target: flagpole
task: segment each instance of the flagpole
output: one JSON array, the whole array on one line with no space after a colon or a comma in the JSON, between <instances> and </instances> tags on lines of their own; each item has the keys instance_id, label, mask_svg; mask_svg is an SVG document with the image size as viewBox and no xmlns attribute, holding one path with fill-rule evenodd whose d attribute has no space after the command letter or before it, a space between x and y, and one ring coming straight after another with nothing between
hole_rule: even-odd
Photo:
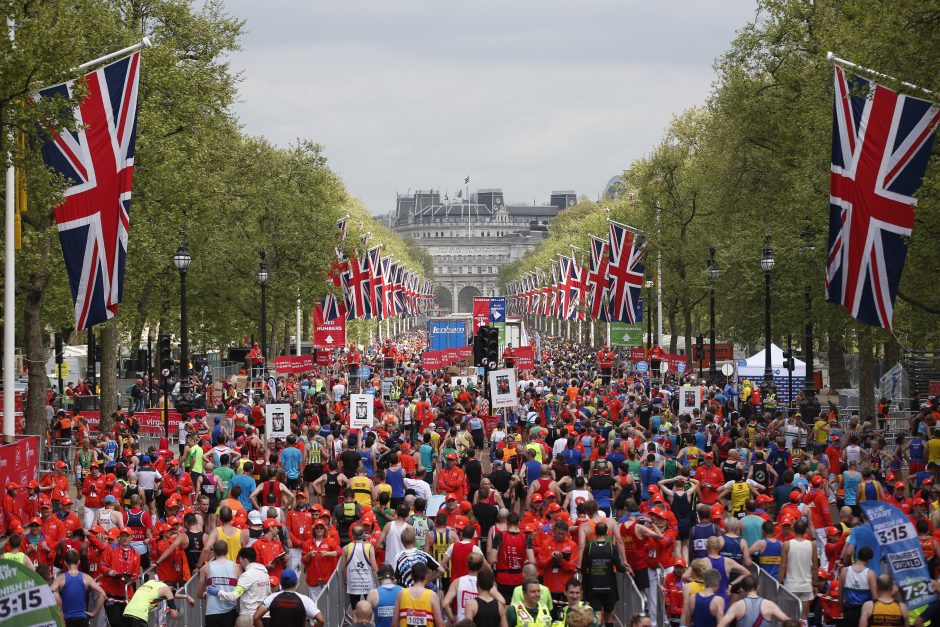
<instances>
[{"instance_id":1,"label":"flagpole","mask_svg":"<svg viewBox=\"0 0 940 627\"><path fill-rule=\"evenodd\" d=\"M301 345L302 323L301 301L298 289L298 297L296 303L296 330L295 353L296 357L301 355Z\"/></svg>"},{"instance_id":2,"label":"flagpole","mask_svg":"<svg viewBox=\"0 0 940 627\"><path fill-rule=\"evenodd\" d=\"M140 42L82 64L72 70L74 72L78 72L106 62L112 59L132 53L144 48L148 48L152 47L152 43L148 37L144 37Z\"/></svg>"},{"instance_id":3,"label":"flagpole","mask_svg":"<svg viewBox=\"0 0 940 627\"><path fill-rule=\"evenodd\" d=\"M5 179L4 252L4 299L3 366L3 442L12 443L15 438L15 324L16 320L15 299L15 172L13 164L13 152L12 147L15 135L11 132L7 137L11 147L7 152L8 166ZM12 42L15 37L15 26L12 18L8 18L8 36Z\"/></svg>"},{"instance_id":4,"label":"flagpole","mask_svg":"<svg viewBox=\"0 0 940 627\"><path fill-rule=\"evenodd\" d=\"M912 89L917 90L932 96L936 96L937 94L927 89L905 81L900 81L896 78L864 66L859 65L842 58L835 56L833 52L828 51L826 55L826 60L836 65L845 66L855 70L869 74L876 77L890 81L898 82L899 84Z\"/></svg>"},{"instance_id":5,"label":"flagpole","mask_svg":"<svg viewBox=\"0 0 940 627\"><path fill-rule=\"evenodd\" d=\"M606 340L605 344L610 347L610 341L611 325L609 321L606 324Z\"/></svg>"},{"instance_id":6,"label":"flagpole","mask_svg":"<svg viewBox=\"0 0 940 627\"><path fill-rule=\"evenodd\" d=\"M590 326L590 342L592 349L595 345L595 323L592 319Z\"/></svg>"}]
</instances>

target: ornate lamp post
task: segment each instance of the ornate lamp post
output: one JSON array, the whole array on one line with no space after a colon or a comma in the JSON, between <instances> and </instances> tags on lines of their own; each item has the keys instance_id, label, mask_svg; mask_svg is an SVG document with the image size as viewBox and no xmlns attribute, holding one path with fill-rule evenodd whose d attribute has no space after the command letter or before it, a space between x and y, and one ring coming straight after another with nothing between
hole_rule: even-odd
<instances>
[{"instance_id":1,"label":"ornate lamp post","mask_svg":"<svg viewBox=\"0 0 940 627\"><path fill-rule=\"evenodd\" d=\"M180 393L176 403L176 408L182 415L183 420L187 419L187 414L192 408L192 399L190 391L189 374L189 355L188 318L186 294L186 275L192 259L184 240L181 236L181 242L173 258L173 262L180 275L180 303L181 311L180 334L181 339L180 352Z\"/></svg>"},{"instance_id":2,"label":"ornate lamp post","mask_svg":"<svg viewBox=\"0 0 940 627\"><path fill-rule=\"evenodd\" d=\"M718 372L716 368L716 332L715 309L715 284L719 276L719 271L715 257L715 246L709 246L709 257L707 261L707 271L710 284L710 352L709 381L713 382L717 380L718 376Z\"/></svg>"},{"instance_id":3,"label":"ornate lamp post","mask_svg":"<svg viewBox=\"0 0 940 627\"><path fill-rule=\"evenodd\" d=\"M261 348L264 367L266 369L267 348L266 341L266 286L269 279L269 275L264 251L263 249L259 251L260 260L258 274L258 278L261 288Z\"/></svg>"},{"instance_id":4,"label":"ornate lamp post","mask_svg":"<svg viewBox=\"0 0 940 627\"><path fill-rule=\"evenodd\" d=\"M772 249L770 246L770 237L766 235L760 264L765 276L765 353L764 386L766 391L773 382L773 372L771 354L771 276L775 263Z\"/></svg>"},{"instance_id":5,"label":"ornate lamp post","mask_svg":"<svg viewBox=\"0 0 940 627\"><path fill-rule=\"evenodd\" d=\"M647 280L644 284L647 289L646 309L647 311L647 354L649 354L652 348L653 342L652 319L653 300L652 295L652 289L655 283L651 280Z\"/></svg>"}]
</instances>

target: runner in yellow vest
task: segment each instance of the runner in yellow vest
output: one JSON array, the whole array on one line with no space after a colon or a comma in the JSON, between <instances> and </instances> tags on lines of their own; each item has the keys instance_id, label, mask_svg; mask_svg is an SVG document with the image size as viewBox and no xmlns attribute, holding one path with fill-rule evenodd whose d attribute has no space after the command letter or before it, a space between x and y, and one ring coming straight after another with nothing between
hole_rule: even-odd
<instances>
[{"instance_id":1,"label":"runner in yellow vest","mask_svg":"<svg viewBox=\"0 0 940 627\"><path fill-rule=\"evenodd\" d=\"M127 605L123 613L126 623L130 627L148 627L149 613L159 598L165 599L169 608L168 613L175 621L180 616L176 608L175 598L185 599L191 606L195 605L194 599L186 594L175 594L173 589L161 581L151 579L139 587Z\"/></svg>"}]
</instances>

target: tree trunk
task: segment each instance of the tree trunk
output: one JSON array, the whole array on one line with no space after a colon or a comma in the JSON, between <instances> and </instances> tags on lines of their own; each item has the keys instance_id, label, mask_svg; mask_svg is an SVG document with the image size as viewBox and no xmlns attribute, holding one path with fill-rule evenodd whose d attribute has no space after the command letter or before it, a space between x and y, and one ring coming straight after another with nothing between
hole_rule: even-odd
<instances>
[{"instance_id":1,"label":"tree trunk","mask_svg":"<svg viewBox=\"0 0 940 627\"><path fill-rule=\"evenodd\" d=\"M858 334L859 370L859 414L863 420L873 420L875 407L875 388L876 384L873 352L874 346L871 330L866 327L859 330Z\"/></svg>"},{"instance_id":2,"label":"tree trunk","mask_svg":"<svg viewBox=\"0 0 940 627\"><path fill-rule=\"evenodd\" d=\"M670 335L671 336L669 348L670 354L677 354L678 330L678 318L677 311L674 307L670 307L667 312L668 314L668 323ZM663 338L659 338L661 343ZM654 320L654 327L656 323Z\"/></svg>"},{"instance_id":3,"label":"tree trunk","mask_svg":"<svg viewBox=\"0 0 940 627\"><path fill-rule=\"evenodd\" d=\"M117 396L118 392L117 385L117 362L119 338L116 317L98 326L99 339L101 351L100 393L99 406L100 423L99 432L104 433L109 433L113 427L112 415L118 410Z\"/></svg>"},{"instance_id":4,"label":"tree trunk","mask_svg":"<svg viewBox=\"0 0 940 627\"><path fill-rule=\"evenodd\" d=\"M23 342L28 366L28 389L25 413L25 433L39 435L40 439L39 448L43 450L44 440L48 425L45 413L46 400L45 395L50 383L45 371L45 364L48 358L48 351L43 342L41 318L42 301L49 273L43 272L40 281L34 281L26 294L24 305L24 333ZM33 275L33 279L40 278Z\"/></svg>"},{"instance_id":5,"label":"tree trunk","mask_svg":"<svg viewBox=\"0 0 940 627\"><path fill-rule=\"evenodd\" d=\"M686 360L687 367L691 366L692 326L692 312L690 306L686 305L683 312L684 322L684 328L685 350L687 361Z\"/></svg>"},{"instance_id":6,"label":"tree trunk","mask_svg":"<svg viewBox=\"0 0 940 627\"><path fill-rule=\"evenodd\" d=\"M901 356L901 348L894 336L889 334L884 344L884 365L885 371L887 371L894 367L900 360Z\"/></svg>"},{"instance_id":7,"label":"tree trunk","mask_svg":"<svg viewBox=\"0 0 940 627\"><path fill-rule=\"evenodd\" d=\"M827 334L828 340L828 348L829 370L830 382L829 386L830 390L845 389L851 386L850 376L845 363L845 341L841 332L835 331L831 331Z\"/></svg>"}]
</instances>

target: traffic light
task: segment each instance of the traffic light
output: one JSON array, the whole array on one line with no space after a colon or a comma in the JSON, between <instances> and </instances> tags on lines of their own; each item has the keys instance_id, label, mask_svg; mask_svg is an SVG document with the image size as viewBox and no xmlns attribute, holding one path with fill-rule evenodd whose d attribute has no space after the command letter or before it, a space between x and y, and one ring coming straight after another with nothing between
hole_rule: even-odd
<instances>
[{"instance_id":1,"label":"traffic light","mask_svg":"<svg viewBox=\"0 0 940 627\"><path fill-rule=\"evenodd\" d=\"M484 340L483 348L484 356L490 368L495 368L499 360L499 329L494 326L483 326L480 330Z\"/></svg>"},{"instance_id":2,"label":"traffic light","mask_svg":"<svg viewBox=\"0 0 940 627\"><path fill-rule=\"evenodd\" d=\"M795 364L793 352L792 350L783 350L783 366L785 370L790 371L795 370Z\"/></svg>"},{"instance_id":3,"label":"traffic light","mask_svg":"<svg viewBox=\"0 0 940 627\"><path fill-rule=\"evenodd\" d=\"M478 334L473 337L473 354L474 366L479 367L484 366L484 337L478 330Z\"/></svg>"},{"instance_id":4,"label":"traffic light","mask_svg":"<svg viewBox=\"0 0 940 627\"><path fill-rule=\"evenodd\" d=\"M174 365L172 355L171 336L168 334L160 334L158 338L158 351L160 363L161 376L166 377L173 373Z\"/></svg>"}]
</instances>

